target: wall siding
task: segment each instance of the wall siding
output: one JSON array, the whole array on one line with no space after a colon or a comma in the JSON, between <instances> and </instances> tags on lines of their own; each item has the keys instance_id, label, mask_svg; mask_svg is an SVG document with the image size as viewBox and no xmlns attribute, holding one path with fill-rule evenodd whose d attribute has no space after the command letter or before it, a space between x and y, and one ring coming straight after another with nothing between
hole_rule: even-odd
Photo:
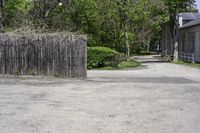
<instances>
[{"instance_id":1,"label":"wall siding","mask_svg":"<svg viewBox=\"0 0 200 133\"><path fill-rule=\"evenodd\" d=\"M183 45L182 47L182 41L181 41L180 41L181 45L178 47L180 47L179 50L179 55L189 54L193 54L194 58L194 62L200 62L200 25L194 25L196 26L192 26L187 28L181 29L179 30L181 35L182 35L185 34L186 34L186 38L187 38L185 42L185 51L182 50ZM192 34L194 34L194 48L193 50L192 38ZM182 36L180 36L180 40L182 40L183 39Z\"/></svg>"}]
</instances>

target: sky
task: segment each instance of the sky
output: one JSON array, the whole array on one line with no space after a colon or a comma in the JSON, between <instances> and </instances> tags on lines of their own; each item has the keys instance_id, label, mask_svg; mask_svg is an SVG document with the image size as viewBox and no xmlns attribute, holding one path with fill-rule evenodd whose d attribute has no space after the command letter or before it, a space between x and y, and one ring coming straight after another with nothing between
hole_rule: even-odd
<instances>
[{"instance_id":1,"label":"sky","mask_svg":"<svg viewBox=\"0 0 200 133\"><path fill-rule=\"evenodd\" d=\"M196 3L199 10L200 12L200 0L196 0Z\"/></svg>"}]
</instances>

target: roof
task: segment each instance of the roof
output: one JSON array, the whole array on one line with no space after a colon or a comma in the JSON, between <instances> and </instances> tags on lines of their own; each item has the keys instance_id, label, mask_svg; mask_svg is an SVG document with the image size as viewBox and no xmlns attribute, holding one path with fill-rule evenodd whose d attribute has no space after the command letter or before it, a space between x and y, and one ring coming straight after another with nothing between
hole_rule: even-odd
<instances>
[{"instance_id":1,"label":"roof","mask_svg":"<svg viewBox=\"0 0 200 133\"><path fill-rule=\"evenodd\" d=\"M196 19L198 20L194 20L187 23L180 27L180 29L186 28L197 25L200 25L200 19Z\"/></svg>"},{"instance_id":2,"label":"roof","mask_svg":"<svg viewBox=\"0 0 200 133\"><path fill-rule=\"evenodd\" d=\"M191 20L200 19L200 13L180 13L179 16L182 16L183 20Z\"/></svg>"}]
</instances>

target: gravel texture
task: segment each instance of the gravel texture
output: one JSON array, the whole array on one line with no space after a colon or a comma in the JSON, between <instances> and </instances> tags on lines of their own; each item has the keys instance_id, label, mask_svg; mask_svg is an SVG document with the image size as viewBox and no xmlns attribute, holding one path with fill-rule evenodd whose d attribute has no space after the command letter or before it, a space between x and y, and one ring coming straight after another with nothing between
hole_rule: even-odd
<instances>
[{"instance_id":1,"label":"gravel texture","mask_svg":"<svg viewBox=\"0 0 200 133\"><path fill-rule=\"evenodd\" d=\"M88 71L88 80L73 80L57 79L41 77L30 77L26 76L20 77L5 76L0 78L0 133L199 133L200 129L200 69L192 68L174 64L161 62L158 57L147 56L143 57L135 57L138 61L142 62L143 66L134 70L92 71Z\"/></svg>"}]
</instances>

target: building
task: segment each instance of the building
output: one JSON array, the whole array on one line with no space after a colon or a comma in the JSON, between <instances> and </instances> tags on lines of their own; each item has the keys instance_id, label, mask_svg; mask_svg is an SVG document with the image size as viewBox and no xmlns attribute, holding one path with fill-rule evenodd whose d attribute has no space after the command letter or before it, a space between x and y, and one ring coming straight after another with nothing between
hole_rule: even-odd
<instances>
[{"instance_id":1,"label":"building","mask_svg":"<svg viewBox=\"0 0 200 133\"><path fill-rule=\"evenodd\" d=\"M177 16L177 23L178 27L177 32L178 52L178 56L180 60L183 60L191 62L200 62L200 18L200 13L182 13ZM174 55L174 51L175 45L174 47L171 29L169 23L166 23L161 26L162 30L161 44L162 56L173 57Z\"/></svg>"},{"instance_id":2,"label":"building","mask_svg":"<svg viewBox=\"0 0 200 133\"><path fill-rule=\"evenodd\" d=\"M180 35L179 40L179 59L191 62L200 62L200 19L199 19L192 21L180 27L179 30Z\"/></svg>"}]
</instances>

